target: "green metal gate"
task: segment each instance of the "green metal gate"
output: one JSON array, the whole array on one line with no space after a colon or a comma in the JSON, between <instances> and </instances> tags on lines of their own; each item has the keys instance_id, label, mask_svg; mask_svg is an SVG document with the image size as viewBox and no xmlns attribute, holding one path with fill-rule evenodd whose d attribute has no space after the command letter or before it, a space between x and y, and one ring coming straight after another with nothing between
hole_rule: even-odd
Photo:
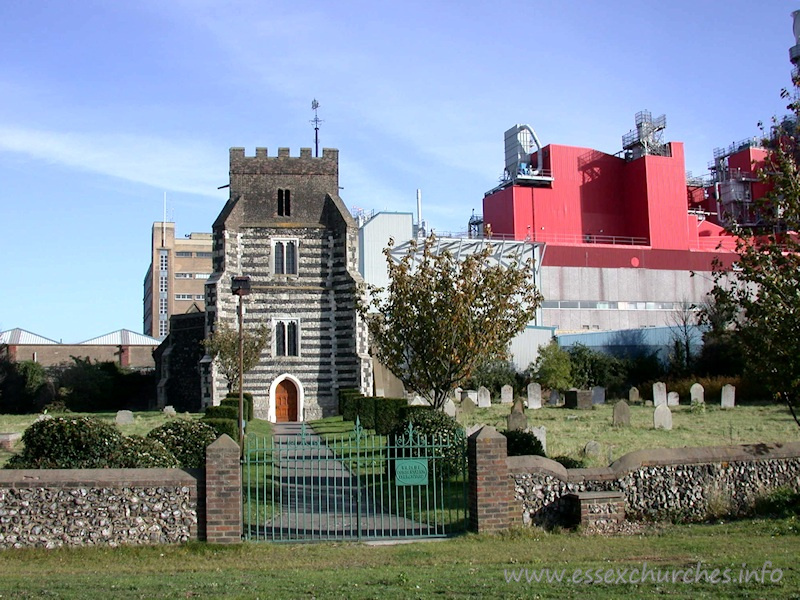
<instances>
[{"instance_id":1,"label":"green metal gate","mask_svg":"<svg viewBox=\"0 0 800 600\"><path fill-rule=\"evenodd\" d=\"M454 437L421 435L409 425L402 436L388 438L363 429L358 420L352 433L324 439L303 427L297 436L275 436L270 440L248 438L243 458L244 537L248 540L295 541L433 537L442 537L465 531L467 518L466 485L466 440L462 431Z\"/></svg>"}]
</instances>

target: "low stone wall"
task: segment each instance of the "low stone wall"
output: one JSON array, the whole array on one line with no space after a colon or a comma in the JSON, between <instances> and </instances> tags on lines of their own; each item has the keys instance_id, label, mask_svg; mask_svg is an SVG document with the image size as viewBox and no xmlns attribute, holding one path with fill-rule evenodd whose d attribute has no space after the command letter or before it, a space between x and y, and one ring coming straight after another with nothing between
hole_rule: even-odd
<instances>
[{"instance_id":1,"label":"low stone wall","mask_svg":"<svg viewBox=\"0 0 800 600\"><path fill-rule=\"evenodd\" d=\"M742 513L760 496L783 485L800 491L800 442L782 444L765 444L695 448L643 450L627 454L607 468L583 469L566 469L557 462L541 457L507 457L508 470L514 483L516 505L522 516L522 523L549 527L563 524L569 520L572 508L565 496L577 492L619 490L626 496L626 518L634 520L666 520L689 521L703 520L713 513Z\"/></svg>"},{"instance_id":2,"label":"low stone wall","mask_svg":"<svg viewBox=\"0 0 800 600\"><path fill-rule=\"evenodd\" d=\"M202 471L185 471L177 469L107 469L55 470L0 470L0 548L35 546L50 548L62 546L180 543L199 537L198 517L203 514L202 489Z\"/></svg>"}]
</instances>

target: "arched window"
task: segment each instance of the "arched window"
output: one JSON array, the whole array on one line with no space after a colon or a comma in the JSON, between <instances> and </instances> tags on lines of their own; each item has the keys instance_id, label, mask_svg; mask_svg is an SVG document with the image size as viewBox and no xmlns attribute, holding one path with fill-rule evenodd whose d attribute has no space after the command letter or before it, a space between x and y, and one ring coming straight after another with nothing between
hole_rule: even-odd
<instances>
[{"instance_id":1,"label":"arched window","mask_svg":"<svg viewBox=\"0 0 800 600\"><path fill-rule=\"evenodd\" d=\"M275 337L275 356L299 356L300 350L299 321L291 318L286 320L277 320L273 322Z\"/></svg>"}]
</instances>

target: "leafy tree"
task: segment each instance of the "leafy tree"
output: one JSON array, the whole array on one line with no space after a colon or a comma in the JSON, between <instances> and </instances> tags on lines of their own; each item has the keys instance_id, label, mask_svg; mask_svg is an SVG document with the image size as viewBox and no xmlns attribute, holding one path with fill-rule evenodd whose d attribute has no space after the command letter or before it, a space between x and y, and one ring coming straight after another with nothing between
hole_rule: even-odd
<instances>
[{"instance_id":1,"label":"leafy tree","mask_svg":"<svg viewBox=\"0 0 800 600\"><path fill-rule=\"evenodd\" d=\"M620 387L626 377L625 366L621 360L603 352L594 350L582 344L575 344L569 348L568 352L570 360L572 385L579 388L586 389L597 385L612 389Z\"/></svg>"},{"instance_id":2,"label":"leafy tree","mask_svg":"<svg viewBox=\"0 0 800 600\"><path fill-rule=\"evenodd\" d=\"M737 237L737 252L740 258L732 272L726 272L717 266L713 296L723 309L734 315L733 328L747 352L747 366L776 398L786 403L800 427L796 410L800 402L800 272L800 172L797 167L800 154L800 103L795 95L788 106L793 115L780 121L773 119L773 134L765 142L770 149L765 166L759 174L772 190L754 204L759 226L747 227L734 223L732 231ZM792 94L784 89L783 97L789 99ZM796 90L800 81L796 76L793 81Z\"/></svg>"},{"instance_id":3,"label":"leafy tree","mask_svg":"<svg viewBox=\"0 0 800 600\"><path fill-rule=\"evenodd\" d=\"M508 344L534 317L542 298L533 282L531 261L520 263L513 261L503 267L492 260L494 250L489 243L480 250L460 259L447 251L436 251L436 238L432 234L420 244L412 243L406 255L396 262L391 255L393 242L384 250L391 282L386 290L371 289L370 297L359 302L359 312L366 319L378 359L407 387L426 397L435 408L442 408L449 392L470 377L477 366L490 360L506 358Z\"/></svg>"},{"instance_id":4,"label":"leafy tree","mask_svg":"<svg viewBox=\"0 0 800 600\"><path fill-rule=\"evenodd\" d=\"M208 354L215 359L220 370L228 382L228 392L238 390L239 380L239 331L220 321L210 337L202 342ZM270 335L270 328L265 322L249 329L244 327L243 336L243 372L248 372L258 364L261 353L268 343Z\"/></svg>"},{"instance_id":5,"label":"leafy tree","mask_svg":"<svg viewBox=\"0 0 800 600\"><path fill-rule=\"evenodd\" d=\"M698 308L685 299L670 316L669 322L672 351L670 355L670 371L673 375L682 376L688 375L693 371L697 358L695 349L700 342L701 334L697 327L699 318Z\"/></svg>"},{"instance_id":6,"label":"leafy tree","mask_svg":"<svg viewBox=\"0 0 800 600\"><path fill-rule=\"evenodd\" d=\"M536 361L528 368L532 380L539 383L542 387L553 390L563 390L569 388L572 383L571 363L570 354L559 346L555 338L546 346L540 346Z\"/></svg>"},{"instance_id":7,"label":"leafy tree","mask_svg":"<svg viewBox=\"0 0 800 600\"><path fill-rule=\"evenodd\" d=\"M48 382L46 373L41 364L31 361L15 362L3 357L0 361L0 413L26 413L33 412L41 407L46 401L44 392L48 389Z\"/></svg>"}]
</instances>

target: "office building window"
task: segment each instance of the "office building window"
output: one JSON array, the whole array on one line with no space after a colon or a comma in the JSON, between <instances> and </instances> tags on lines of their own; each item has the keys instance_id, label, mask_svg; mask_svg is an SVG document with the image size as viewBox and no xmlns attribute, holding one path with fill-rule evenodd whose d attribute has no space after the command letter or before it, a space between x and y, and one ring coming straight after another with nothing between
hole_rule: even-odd
<instances>
[{"instance_id":1,"label":"office building window","mask_svg":"<svg viewBox=\"0 0 800 600\"><path fill-rule=\"evenodd\" d=\"M175 300L192 300L192 294L175 294Z\"/></svg>"},{"instance_id":2,"label":"office building window","mask_svg":"<svg viewBox=\"0 0 800 600\"><path fill-rule=\"evenodd\" d=\"M188 251L178 251L175 253L176 257L185 258L191 258L192 256L192 252Z\"/></svg>"},{"instance_id":3,"label":"office building window","mask_svg":"<svg viewBox=\"0 0 800 600\"><path fill-rule=\"evenodd\" d=\"M190 279L194 276L193 275L192 273L176 273L175 275L176 279Z\"/></svg>"},{"instance_id":4,"label":"office building window","mask_svg":"<svg viewBox=\"0 0 800 600\"><path fill-rule=\"evenodd\" d=\"M197 279L206 279L210 278L211 274L209 273L195 273L194 276Z\"/></svg>"},{"instance_id":5,"label":"office building window","mask_svg":"<svg viewBox=\"0 0 800 600\"><path fill-rule=\"evenodd\" d=\"M198 258L211 258L212 256L212 252L208 252L207 251L203 252L196 252L195 255Z\"/></svg>"},{"instance_id":6,"label":"office building window","mask_svg":"<svg viewBox=\"0 0 800 600\"><path fill-rule=\"evenodd\" d=\"M275 356L299 356L299 347L300 343L299 334L299 321L295 320L275 320L273 326L275 341Z\"/></svg>"}]
</instances>

